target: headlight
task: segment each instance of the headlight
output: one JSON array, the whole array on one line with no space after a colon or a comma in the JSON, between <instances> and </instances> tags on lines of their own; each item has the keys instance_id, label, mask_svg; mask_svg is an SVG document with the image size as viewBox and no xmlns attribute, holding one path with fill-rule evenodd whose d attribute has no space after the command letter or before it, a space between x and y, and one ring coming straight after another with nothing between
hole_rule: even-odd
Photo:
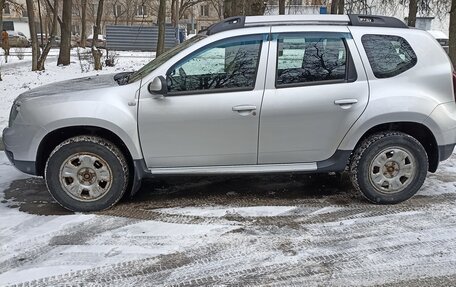
<instances>
[{"instance_id":1,"label":"headlight","mask_svg":"<svg viewBox=\"0 0 456 287\"><path fill-rule=\"evenodd\" d=\"M18 114L20 110L21 101L15 101L11 109L9 119L9 127L11 127Z\"/></svg>"}]
</instances>

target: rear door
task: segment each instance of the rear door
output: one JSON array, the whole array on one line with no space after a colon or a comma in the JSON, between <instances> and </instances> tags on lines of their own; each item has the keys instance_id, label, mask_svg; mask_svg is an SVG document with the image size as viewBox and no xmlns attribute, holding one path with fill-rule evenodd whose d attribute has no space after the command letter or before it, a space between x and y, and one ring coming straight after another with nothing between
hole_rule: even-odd
<instances>
[{"instance_id":1,"label":"rear door","mask_svg":"<svg viewBox=\"0 0 456 287\"><path fill-rule=\"evenodd\" d=\"M363 112L368 102L368 82L356 47L347 27L337 26L327 27L315 26L305 27L273 27L267 79L260 120L259 149L258 164L277 163L316 162L328 159L336 152L338 146L350 128Z\"/></svg>"}]
</instances>

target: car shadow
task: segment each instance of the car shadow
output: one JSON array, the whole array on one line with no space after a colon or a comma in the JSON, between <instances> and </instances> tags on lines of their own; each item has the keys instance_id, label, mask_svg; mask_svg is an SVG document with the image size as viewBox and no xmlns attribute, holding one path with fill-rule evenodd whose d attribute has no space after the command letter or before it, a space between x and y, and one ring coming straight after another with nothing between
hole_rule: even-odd
<instances>
[{"instance_id":1,"label":"car shadow","mask_svg":"<svg viewBox=\"0 0 456 287\"><path fill-rule=\"evenodd\" d=\"M310 203L326 205L330 204L343 205L364 202L353 189L346 174L272 174L268 175L240 175L218 176L178 176L144 180L139 191L133 196L125 196L115 207L128 208L140 208L151 209L168 207L221 205L238 206L283 205L303 204ZM21 211L39 215L66 215L74 213L63 208L50 195L42 178L33 177L25 179L13 181L10 186L6 189L3 203L12 208L17 208Z\"/></svg>"}]
</instances>

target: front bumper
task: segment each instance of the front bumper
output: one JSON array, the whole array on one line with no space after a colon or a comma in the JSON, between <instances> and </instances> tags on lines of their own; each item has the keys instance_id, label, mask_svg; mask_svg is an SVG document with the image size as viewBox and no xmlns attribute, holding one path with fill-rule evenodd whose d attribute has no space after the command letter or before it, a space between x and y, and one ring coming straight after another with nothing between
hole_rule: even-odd
<instances>
[{"instance_id":1,"label":"front bumper","mask_svg":"<svg viewBox=\"0 0 456 287\"><path fill-rule=\"evenodd\" d=\"M3 130L2 137L3 144L5 147L5 153L8 159L14 167L18 169L19 171L32 175L36 175L36 162L34 161L17 160L15 157L14 149L11 145L11 143L9 139L11 138L12 131L10 128L6 128Z\"/></svg>"}]
</instances>

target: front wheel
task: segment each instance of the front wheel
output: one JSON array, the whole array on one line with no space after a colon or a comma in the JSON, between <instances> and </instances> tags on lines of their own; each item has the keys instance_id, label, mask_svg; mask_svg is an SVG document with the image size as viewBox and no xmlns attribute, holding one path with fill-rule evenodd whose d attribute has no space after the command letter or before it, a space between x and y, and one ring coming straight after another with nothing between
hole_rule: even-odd
<instances>
[{"instance_id":1,"label":"front wheel","mask_svg":"<svg viewBox=\"0 0 456 287\"><path fill-rule=\"evenodd\" d=\"M350 164L350 177L354 187L364 195L369 201L380 204L395 204L406 200L413 196L421 187L425 180L428 168L428 159L426 151L420 143L414 138L404 133L398 132L384 132L375 134L365 139L355 151Z\"/></svg>"},{"instance_id":2,"label":"front wheel","mask_svg":"<svg viewBox=\"0 0 456 287\"><path fill-rule=\"evenodd\" d=\"M48 189L55 200L66 209L84 212L97 211L109 208L120 200L127 188L129 175L128 165L124 156L116 146L103 138L92 136L76 136L65 141L56 147L51 154L46 164L45 171L45 179Z\"/></svg>"}]
</instances>

